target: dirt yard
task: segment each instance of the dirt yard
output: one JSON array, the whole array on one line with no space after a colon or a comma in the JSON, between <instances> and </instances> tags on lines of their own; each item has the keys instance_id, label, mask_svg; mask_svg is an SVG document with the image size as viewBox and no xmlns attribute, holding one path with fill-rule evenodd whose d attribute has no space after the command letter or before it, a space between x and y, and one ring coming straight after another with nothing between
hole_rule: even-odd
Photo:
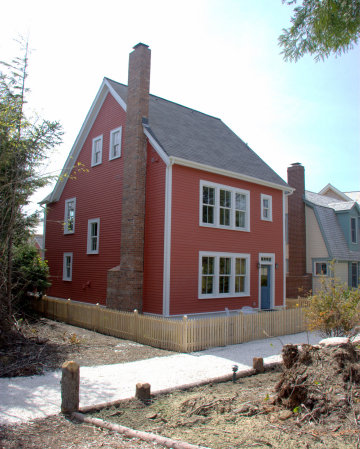
<instances>
[{"instance_id":1,"label":"dirt yard","mask_svg":"<svg viewBox=\"0 0 360 449\"><path fill-rule=\"evenodd\" d=\"M273 404L275 387L280 379L281 373L270 372L246 378L240 379L235 383L216 384L199 387L186 392L177 392L156 398L149 406L137 400L127 401L119 406L93 413L92 416L132 428L155 433L175 439L180 439L189 443L206 446L214 449L273 448L294 449L305 448L348 449L357 447L359 430L355 424L346 418L335 422L330 420L321 424L301 420L303 416Z\"/></svg>"},{"instance_id":2,"label":"dirt yard","mask_svg":"<svg viewBox=\"0 0 360 449\"><path fill-rule=\"evenodd\" d=\"M124 403L120 407L102 411L95 416L139 430L151 431L169 437L207 446L213 449L264 448L352 449L359 448L360 393L359 388L359 348L334 351L333 357L311 349L297 354L295 349L289 347L287 363L290 369L283 373L276 372L266 373L228 383L208 385L185 392L178 392L156 398L149 406L135 400ZM39 322L26 324L23 331L30 340L24 341L22 351L14 346L8 354L0 351L0 368L3 373L12 368L13 375L23 375L28 372L59 368L65 360L73 359L83 366L125 362L172 354L165 351L103 335L41 318ZM0 426L0 448L39 448L46 449L95 448L160 449L159 445L146 443L135 439L130 440L116 433L89 425L70 421L59 415L15 426ZM296 391L299 399L307 405L300 407L290 401L292 391ZM317 398L321 399L322 414L317 414ZM328 397L334 400L323 402Z\"/></svg>"}]
</instances>

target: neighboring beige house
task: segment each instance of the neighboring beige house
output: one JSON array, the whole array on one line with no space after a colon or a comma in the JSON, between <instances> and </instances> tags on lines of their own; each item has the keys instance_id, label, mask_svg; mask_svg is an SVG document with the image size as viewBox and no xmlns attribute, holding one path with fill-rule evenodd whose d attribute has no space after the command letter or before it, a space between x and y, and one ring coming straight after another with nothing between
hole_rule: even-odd
<instances>
[{"instance_id":1,"label":"neighboring beige house","mask_svg":"<svg viewBox=\"0 0 360 449\"><path fill-rule=\"evenodd\" d=\"M298 297L301 290L317 292L321 286L321 281L333 275L348 286L356 288L360 285L360 205L356 200L360 192L343 193L330 184L326 186L318 193L310 192L305 190L304 167L297 163L288 168L288 184L298 192L288 197L287 212L287 235L286 256L288 260L287 297Z\"/></svg>"}]
</instances>

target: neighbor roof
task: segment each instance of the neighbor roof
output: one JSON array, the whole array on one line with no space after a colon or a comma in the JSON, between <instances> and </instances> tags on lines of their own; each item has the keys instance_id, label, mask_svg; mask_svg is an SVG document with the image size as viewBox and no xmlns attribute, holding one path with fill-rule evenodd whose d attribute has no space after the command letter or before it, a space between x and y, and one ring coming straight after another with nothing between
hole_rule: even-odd
<instances>
[{"instance_id":1,"label":"neighbor roof","mask_svg":"<svg viewBox=\"0 0 360 449\"><path fill-rule=\"evenodd\" d=\"M339 201L333 198L323 195L308 191L305 191L305 200L315 205L326 207L330 208L337 212L351 210L355 205L356 207L356 202L352 200L344 201Z\"/></svg>"},{"instance_id":2,"label":"neighbor roof","mask_svg":"<svg viewBox=\"0 0 360 449\"><path fill-rule=\"evenodd\" d=\"M151 129L151 133L167 155L174 157L225 170L238 173L242 175L254 178L284 187L288 187L287 183L276 173L251 149L219 119L150 94L148 125ZM126 104L127 94L127 86L106 78L110 85Z\"/></svg>"},{"instance_id":3,"label":"neighbor roof","mask_svg":"<svg viewBox=\"0 0 360 449\"><path fill-rule=\"evenodd\" d=\"M316 205L312 205L325 241L330 257L337 260L352 261L360 261L360 251L353 251L349 250L343 233L341 229L334 210L332 208Z\"/></svg>"}]
</instances>

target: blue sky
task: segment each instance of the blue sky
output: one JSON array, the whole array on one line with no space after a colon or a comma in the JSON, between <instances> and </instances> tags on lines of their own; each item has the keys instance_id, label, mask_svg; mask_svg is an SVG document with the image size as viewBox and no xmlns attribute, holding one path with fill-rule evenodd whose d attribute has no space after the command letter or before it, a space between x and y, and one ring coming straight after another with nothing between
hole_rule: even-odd
<instances>
[{"instance_id":1,"label":"blue sky","mask_svg":"<svg viewBox=\"0 0 360 449\"><path fill-rule=\"evenodd\" d=\"M14 18L2 23L0 31L0 60L8 61L19 53L13 39L20 35L28 36L32 52L30 56L28 86L32 92L28 99L30 106L45 118L60 121L65 129L64 143L49 155L48 173L60 170L80 129L104 76L127 84L128 54L136 43L143 42L149 45L152 51L151 93L220 118L281 176L286 180L286 169L292 162L302 162L306 171L306 189L317 192L329 182L342 191L360 190L360 46L340 57L316 63L308 56L295 63L284 63L277 40L282 28L289 27L291 10L279 0L185 0L177 2L171 0L103 1L82 0L55 2L39 0L18 0L15 5L8 2L2 5L2 16ZM39 201L51 191L50 185L35 196L33 201Z\"/></svg>"}]
</instances>

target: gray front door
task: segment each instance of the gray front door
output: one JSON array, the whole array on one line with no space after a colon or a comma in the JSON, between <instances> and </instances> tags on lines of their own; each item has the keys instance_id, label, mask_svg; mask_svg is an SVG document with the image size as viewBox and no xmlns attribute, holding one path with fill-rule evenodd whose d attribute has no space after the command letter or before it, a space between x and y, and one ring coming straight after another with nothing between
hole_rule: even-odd
<instances>
[{"instance_id":1,"label":"gray front door","mask_svg":"<svg viewBox=\"0 0 360 449\"><path fill-rule=\"evenodd\" d=\"M270 277L271 271L271 266L267 265L261 265L261 309L264 310L268 310L270 309L271 299L271 294L270 283L271 275Z\"/></svg>"}]
</instances>

